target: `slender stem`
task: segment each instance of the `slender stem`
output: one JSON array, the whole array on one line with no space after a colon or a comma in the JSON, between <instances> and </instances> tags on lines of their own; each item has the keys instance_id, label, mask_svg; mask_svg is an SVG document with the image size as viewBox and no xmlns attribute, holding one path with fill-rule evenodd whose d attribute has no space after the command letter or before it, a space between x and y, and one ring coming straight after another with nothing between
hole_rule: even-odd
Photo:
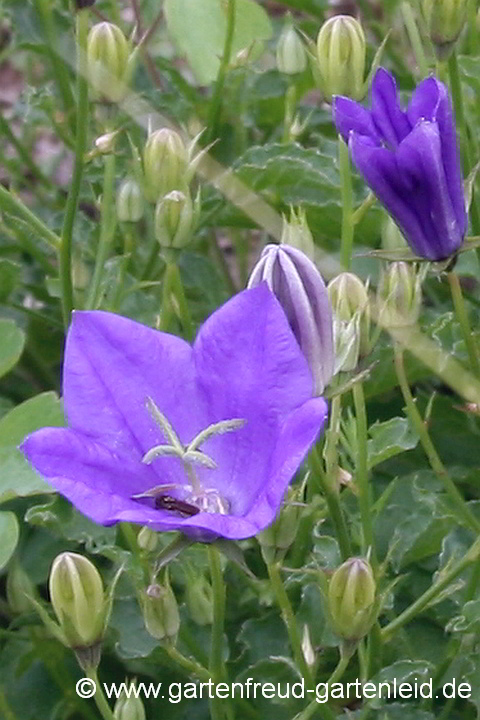
<instances>
[{"instance_id":1,"label":"slender stem","mask_svg":"<svg viewBox=\"0 0 480 720\"><path fill-rule=\"evenodd\" d=\"M464 156L464 167L465 175L468 175L475 165L470 144L470 137L464 110L462 89L461 84L456 53L453 51L448 60L448 68L452 98L455 110L456 122L459 134L461 148ZM470 209L470 218L474 234L480 234L480 210L479 210L475 191L474 189ZM476 253L480 254L478 248Z\"/></svg>"},{"instance_id":2,"label":"slender stem","mask_svg":"<svg viewBox=\"0 0 480 720\"><path fill-rule=\"evenodd\" d=\"M89 10L85 8L77 12L76 19L77 67L77 111L75 156L72 180L67 200L62 232L62 241L60 250L59 265L62 299L62 307L64 323L67 328L70 321L70 315L74 307L73 300L72 272L71 270L73 230L77 208L83 171L87 135L88 113L88 86L86 76L86 49L88 30Z\"/></svg>"},{"instance_id":3,"label":"slender stem","mask_svg":"<svg viewBox=\"0 0 480 720\"><path fill-rule=\"evenodd\" d=\"M227 70L230 62L235 27L236 7L236 0L227 0L228 4L227 9L227 23L225 41L222 58L220 63L214 90L210 104L208 119L208 130L207 143L212 141L216 138L220 109Z\"/></svg>"},{"instance_id":4,"label":"slender stem","mask_svg":"<svg viewBox=\"0 0 480 720\"><path fill-rule=\"evenodd\" d=\"M371 562L375 571L376 566L376 556L372 521L371 498L371 491L368 473L368 460L367 451L368 429L365 400L362 382L358 382L353 387L353 396L356 416L357 438L356 469L356 478L359 497L360 512L363 531L363 543L362 550L365 555L370 552Z\"/></svg>"},{"instance_id":5,"label":"slender stem","mask_svg":"<svg viewBox=\"0 0 480 720\"><path fill-rule=\"evenodd\" d=\"M314 683L310 668L306 662L302 649L300 635L293 610L282 580L280 572L280 564L275 562L267 565L270 580L279 606L286 624L291 646L296 664L304 679L308 688L314 688Z\"/></svg>"},{"instance_id":6,"label":"slender stem","mask_svg":"<svg viewBox=\"0 0 480 720\"><path fill-rule=\"evenodd\" d=\"M184 669L190 674L197 676L202 682L208 682L212 680L212 675L210 671L194 660L185 656L173 645L167 645L165 649L170 658L177 664Z\"/></svg>"},{"instance_id":7,"label":"slender stem","mask_svg":"<svg viewBox=\"0 0 480 720\"><path fill-rule=\"evenodd\" d=\"M468 32L468 49L470 55L477 55L479 51L479 37L477 15L477 0L468 0L467 12Z\"/></svg>"},{"instance_id":8,"label":"slender stem","mask_svg":"<svg viewBox=\"0 0 480 720\"><path fill-rule=\"evenodd\" d=\"M365 199L357 209L353 212L352 217L352 223L354 226L360 222L363 218L367 212L376 202L376 198L374 194L370 192Z\"/></svg>"},{"instance_id":9,"label":"slender stem","mask_svg":"<svg viewBox=\"0 0 480 720\"><path fill-rule=\"evenodd\" d=\"M90 678L95 683L96 691L93 697L98 710L104 720L114 720L114 716L104 694L102 685L99 681L96 668L90 668L85 671L86 676Z\"/></svg>"},{"instance_id":10,"label":"slender stem","mask_svg":"<svg viewBox=\"0 0 480 720\"><path fill-rule=\"evenodd\" d=\"M225 677L223 658L223 641L225 614L226 598L226 587L224 581L221 567L220 554L216 548L210 545L208 549L213 595L213 617L209 664L209 671L213 679L217 682ZM210 708L212 720L220 720L224 715L221 704L217 698L210 699Z\"/></svg>"},{"instance_id":11,"label":"slender stem","mask_svg":"<svg viewBox=\"0 0 480 720\"><path fill-rule=\"evenodd\" d=\"M178 309L185 336L189 341L193 340L194 332L194 328L190 312L189 310L179 269L177 263L169 263L167 270L171 276L171 287L178 305Z\"/></svg>"},{"instance_id":12,"label":"slender stem","mask_svg":"<svg viewBox=\"0 0 480 720\"><path fill-rule=\"evenodd\" d=\"M336 484L330 473L326 473L323 466L323 462L316 446L314 446L311 451L309 457L309 461L316 478L318 478L319 483L326 500L331 519L334 525L342 559L345 560L352 555L349 535Z\"/></svg>"},{"instance_id":13,"label":"slender stem","mask_svg":"<svg viewBox=\"0 0 480 720\"><path fill-rule=\"evenodd\" d=\"M334 683L339 682L347 668L351 658L353 654L353 648L348 650L342 649L339 661L336 667L326 683L331 686Z\"/></svg>"},{"instance_id":14,"label":"slender stem","mask_svg":"<svg viewBox=\"0 0 480 720\"><path fill-rule=\"evenodd\" d=\"M447 472L432 442L426 426L421 416L411 393L404 367L403 352L399 346L395 344L395 367L398 380L406 405L407 414L417 432L430 464L437 477L442 480L445 490L457 511L458 518L477 535L480 531L480 523L473 514Z\"/></svg>"},{"instance_id":15,"label":"slender stem","mask_svg":"<svg viewBox=\"0 0 480 720\"><path fill-rule=\"evenodd\" d=\"M105 158L100 235L96 254L94 271L87 298L85 305L86 309L95 309L98 304L100 287L105 264L108 258L115 229L116 219L114 204L115 168L115 154L112 153Z\"/></svg>"},{"instance_id":16,"label":"slender stem","mask_svg":"<svg viewBox=\"0 0 480 720\"><path fill-rule=\"evenodd\" d=\"M7 214L12 214L18 217L35 233L51 247L58 251L61 246L61 239L42 222L37 216L33 214L23 202L0 184L0 209Z\"/></svg>"},{"instance_id":17,"label":"slender stem","mask_svg":"<svg viewBox=\"0 0 480 720\"><path fill-rule=\"evenodd\" d=\"M450 286L455 313L458 321L460 325L469 356L471 370L474 372L477 377L480 376L480 366L476 344L470 325L467 309L463 297L461 285L457 274L453 271L448 273L448 279Z\"/></svg>"},{"instance_id":18,"label":"slender stem","mask_svg":"<svg viewBox=\"0 0 480 720\"><path fill-rule=\"evenodd\" d=\"M291 138L291 130L294 120L296 104L296 88L293 83L289 85L285 98L285 104L284 125L282 139L282 143L287 143Z\"/></svg>"},{"instance_id":19,"label":"slender stem","mask_svg":"<svg viewBox=\"0 0 480 720\"><path fill-rule=\"evenodd\" d=\"M412 8L408 1L404 1L401 5L402 12L406 29L409 37L421 77L424 78L428 75L429 70L424 50Z\"/></svg>"},{"instance_id":20,"label":"slender stem","mask_svg":"<svg viewBox=\"0 0 480 720\"><path fill-rule=\"evenodd\" d=\"M325 703L323 703L320 705L316 698L309 703L309 705L301 712L295 716L295 720L309 720L314 717L315 714L321 712L322 716L324 720L336 720L337 716L333 710Z\"/></svg>"},{"instance_id":21,"label":"slender stem","mask_svg":"<svg viewBox=\"0 0 480 720\"><path fill-rule=\"evenodd\" d=\"M348 146L340 135L338 141L338 152L341 187L342 215L341 240L340 258L342 267L346 270L350 269L353 244L354 231L353 214L353 195L351 169Z\"/></svg>"},{"instance_id":22,"label":"slender stem","mask_svg":"<svg viewBox=\"0 0 480 720\"><path fill-rule=\"evenodd\" d=\"M471 564L477 561L480 557L480 538L477 538L466 554L446 572L426 591L411 605L401 614L382 629L381 634L384 641L388 640L393 634L426 608L444 589L448 587L453 580Z\"/></svg>"}]
</instances>

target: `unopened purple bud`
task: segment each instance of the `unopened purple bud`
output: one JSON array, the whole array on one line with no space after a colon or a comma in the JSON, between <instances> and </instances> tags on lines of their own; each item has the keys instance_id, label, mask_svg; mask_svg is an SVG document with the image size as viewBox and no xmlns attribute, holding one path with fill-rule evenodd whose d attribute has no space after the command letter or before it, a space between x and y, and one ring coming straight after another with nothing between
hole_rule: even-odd
<instances>
[{"instance_id":1,"label":"unopened purple bud","mask_svg":"<svg viewBox=\"0 0 480 720\"><path fill-rule=\"evenodd\" d=\"M282 306L293 332L308 363L314 379L314 391L317 396L321 394L332 378L334 361L332 311L323 279L313 262L302 252L287 245L275 245L271 244L266 246L249 279L248 287L252 288L265 281Z\"/></svg>"}]
</instances>

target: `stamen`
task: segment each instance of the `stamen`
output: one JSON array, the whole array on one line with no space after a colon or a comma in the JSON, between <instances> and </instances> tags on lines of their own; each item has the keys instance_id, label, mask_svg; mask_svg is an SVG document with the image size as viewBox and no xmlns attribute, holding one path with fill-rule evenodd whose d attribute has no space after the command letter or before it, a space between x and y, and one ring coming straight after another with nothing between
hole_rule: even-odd
<instances>
[{"instance_id":1,"label":"stamen","mask_svg":"<svg viewBox=\"0 0 480 720\"><path fill-rule=\"evenodd\" d=\"M146 406L152 417L164 432L170 442L177 450L179 454L183 454L184 448L172 426L164 414L159 409L154 402L152 398L147 397L146 402Z\"/></svg>"},{"instance_id":2,"label":"stamen","mask_svg":"<svg viewBox=\"0 0 480 720\"><path fill-rule=\"evenodd\" d=\"M200 445L214 435L222 435L231 432L244 426L247 420L238 418L238 419L225 420L212 424L198 434L189 444L186 451L198 450L197 449Z\"/></svg>"},{"instance_id":3,"label":"stamen","mask_svg":"<svg viewBox=\"0 0 480 720\"><path fill-rule=\"evenodd\" d=\"M153 460L159 457L166 456L172 456L183 457L183 453L179 453L176 447L169 445L159 445L152 448L146 453L142 459L142 462L146 464L150 464Z\"/></svg>"}]
</instances>

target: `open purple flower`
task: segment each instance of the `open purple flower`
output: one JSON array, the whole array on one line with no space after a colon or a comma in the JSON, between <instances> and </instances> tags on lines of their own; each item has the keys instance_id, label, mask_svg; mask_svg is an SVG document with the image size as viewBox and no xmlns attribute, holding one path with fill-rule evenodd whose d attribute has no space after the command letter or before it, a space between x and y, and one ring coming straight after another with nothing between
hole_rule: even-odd
<instances>
[{"instance_id":1,"label":"open purple flower","mask_svg":"<svg viewBox=\"0 0 480 720\"><path fill-rule=\"evenodd\" d=\"M131 320L105 312L76 312L67 338L63 386L68 428L44 428L27 437L21 449L37 470L83 513L104 526L123 521L141 523L157 530L178 530L203 541L219 536L236 540L254 535L273 522L289 482L325 422L327 408L323 398L312 398L313 383L311 373L278 302L264 283L257 288L240 293L211 316L201 328L193 347L178 337L150 329Z\"/></svg>"},{"instance_id":2,"label":"open purple flower","mask_svg":"<svg viewBox=\"0 0 480 720\"><path fill-rule=\"evenodd\" d=\"M413 251L419 256L432 260L443 260L456 252L462 243L467 229L467 218L463 189L463 182L452 105L446 86L432 76L422 81L415 90L406 111L399 105L395 81L391 74L383 68L378 68L371 87L372 106L370 111L346 97L338 96L334 99L333 111L337 130L348 144L355 164L367 183L397 223Z\"/></svg>"}]
</instances>

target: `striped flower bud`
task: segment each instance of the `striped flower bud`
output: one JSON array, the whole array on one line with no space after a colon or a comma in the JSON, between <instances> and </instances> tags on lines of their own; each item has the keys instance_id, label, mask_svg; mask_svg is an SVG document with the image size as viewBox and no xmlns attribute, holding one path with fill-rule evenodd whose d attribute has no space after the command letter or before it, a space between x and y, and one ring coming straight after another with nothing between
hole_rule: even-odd
<instances>
[{"instance_id":1,"label":"striped flower bud","mask_svg":"<svg viewBox=\"0 0 480 720\"><path fill-rule=\"evenodd\" d=\"M317 57L321 83L321 89L327 100L331 101L333 95L344 95L353 99L362 99L364 92L364 78L366 47L365 36L361 25L354 17L343 15L338 15L327 20L321 28L317 40Z\"/></svg>"}]
</instances>

